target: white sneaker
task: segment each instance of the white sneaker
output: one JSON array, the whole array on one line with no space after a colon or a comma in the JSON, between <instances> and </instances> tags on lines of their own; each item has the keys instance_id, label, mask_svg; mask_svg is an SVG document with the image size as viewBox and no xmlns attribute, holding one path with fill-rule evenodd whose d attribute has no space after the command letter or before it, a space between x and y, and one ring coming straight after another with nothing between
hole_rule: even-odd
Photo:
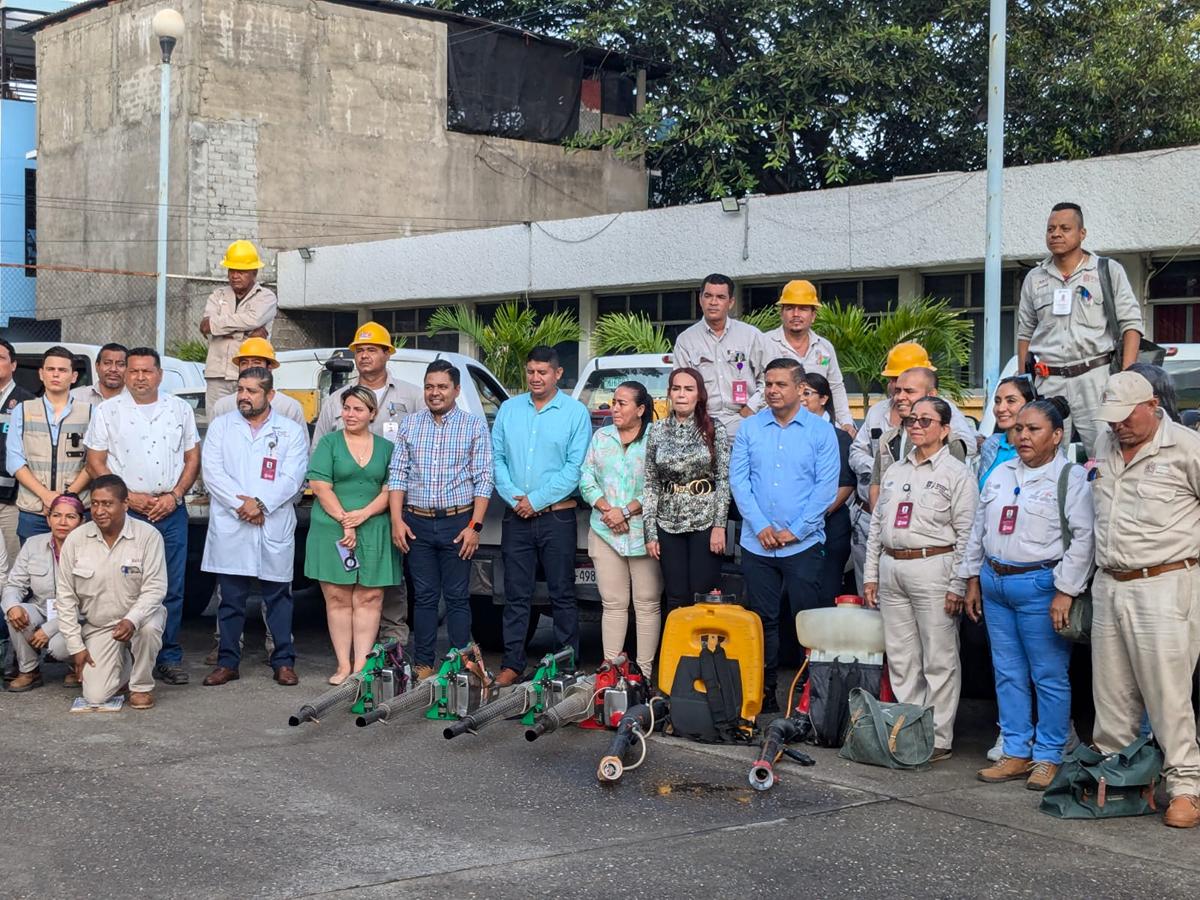
<instances>
[{"instance_id":1,"label":"white sneaker","mask_svg":"<svg viewBox=\"0 0 1200 900\"><path fill-rule=\"evenodd\" d=\"M1068 738L1064 746L1064 755L1071 752L1078 747L1081 742L1077 734L1073 720L1070 721L1070 729Z\"/></svg>"},{"instance_id":2,"label":"white sneaker","mask_svg":"<svg viewBox=\"0 0 1200 900\"><path fill-rule=\"evenodd\" d=\"M1004 756L1003 745L1003 732L998 734L995 744L986 754L988 761L997 762Z\"/></svg>"}]
</instances>

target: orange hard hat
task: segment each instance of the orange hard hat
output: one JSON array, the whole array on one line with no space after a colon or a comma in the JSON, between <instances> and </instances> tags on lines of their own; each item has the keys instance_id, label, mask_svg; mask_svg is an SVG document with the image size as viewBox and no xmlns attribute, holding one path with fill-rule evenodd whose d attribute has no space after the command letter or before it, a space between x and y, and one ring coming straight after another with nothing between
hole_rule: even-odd
<instances>
[{"instance_id":1,"label":"orange hard hat","mask_svg":"<svg viewBox=\"0 0 1200 900\"><path fill-rule=\"evenodd\" d=\"M815 286L807 280L794 280L788 282L783 288L777 302L777 306L806 306L817 307L821 306Z\"/></svg>"},{"instance_id":2,"label":"orange hard hat","mask_svg":"<svg viewBox=\"0 0 1200 900\"><path fill-rule=\"evenodd\" d=\"M360 326L355 333L354 340L349 344L349 348L352 352L361 346L381 346L388 350L389 356L396 351L389 331L383 326L375 322L368 322Z\"/></svg>"},{"instance_id":3,"label":"orange hard hat","mask_svg":"<svg viewBox=\"0 0 1200 900\"><path fill-rule=\"evenodd\" d=\"M904 342L896 345L889 351L884 368L881 374L886 378L895 378L908 369L916 367L928 368L933 371L937 371L924 347L914 342Z\"/></svg>"}]
</instances>

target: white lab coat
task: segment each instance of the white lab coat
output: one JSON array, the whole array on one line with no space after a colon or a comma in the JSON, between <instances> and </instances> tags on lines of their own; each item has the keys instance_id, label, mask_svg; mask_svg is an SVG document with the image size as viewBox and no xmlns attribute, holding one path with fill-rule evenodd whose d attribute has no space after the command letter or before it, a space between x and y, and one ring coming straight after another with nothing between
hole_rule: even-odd
<instances>
[{"instance_id":1,"label":"white lab coat","mask_svg":"<svg viewBox=\"0 0 1200 900\"><path fill-rule=\"evenodd\" d=\"M271 582L291 582L293 575L296 517L294 503L303 485L308 463L307 435L298 423L273 412L255 436L239 411L219 416L210 424L202 448L202 469L204 482L210 496L208 531L201 569L213 573L256 577ZM240 520L235 512L243 503L238 494L259 498L267 509L265 523L260 527ZM268 457L276 459L275 480L263 479L263 460Z\"/></svg>"}]
</instances>

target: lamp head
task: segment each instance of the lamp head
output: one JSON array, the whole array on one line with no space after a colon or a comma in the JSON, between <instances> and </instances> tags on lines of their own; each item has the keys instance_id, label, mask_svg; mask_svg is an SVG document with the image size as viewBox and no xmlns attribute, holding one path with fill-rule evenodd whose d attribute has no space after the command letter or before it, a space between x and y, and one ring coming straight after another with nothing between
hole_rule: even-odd
<instances>
[{"instance_id":1,"label":"lamp head","mask_svg":"<svg viewBox=\"0 0 1200 900\"><path fill-rule=\"evenodd\" d=\"M178 11L169 8L158 11L152 19L152 29L159 41L164 63L169 63L174 46L183 35L185 28L183 17Z\"/></svg>"}]
</instances>

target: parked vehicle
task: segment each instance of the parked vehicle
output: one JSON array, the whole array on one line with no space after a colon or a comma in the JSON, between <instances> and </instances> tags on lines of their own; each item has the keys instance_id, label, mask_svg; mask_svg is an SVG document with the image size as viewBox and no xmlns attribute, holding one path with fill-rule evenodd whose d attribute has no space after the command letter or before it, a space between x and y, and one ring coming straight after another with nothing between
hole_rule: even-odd
<instances>
[{"instance_id":1,"label":"parked vehicle","mask_svg":"<svg viewBox=\"0 0 1200 900\"><path fill-rule=\"evenodd\" d=\"M54 342L22 342L14 345L17 367L14 378L18 384L36 394L40 393L41 386L38 374L44 352L54 346L63 346L74 355L73 366L79 375L75 383L75 387L91 385L95 380L95 360L101 345ZM202 401L205 390L203 367L200 363L186 361L165 355L161 361L164 375L161 389L165 392L180 395L195 407L197 392Z\"/></svg>"},{"instance_id":2,"label":"parked vehicle","mask_svg":"<svg viewBox=\"0 0 1200 900\"><path fill-rule=\"evenodd\" d=\"M622 382L632 380L642 382L655 402L655 419L664 417L668 410L667 394L669 377L673 367L672 354L629 354L597 357L592 359L584 366L572 395L586 406L591 414L594 429L610 423L610 405L614 391Z\"/></svg>"}]
</instances>

